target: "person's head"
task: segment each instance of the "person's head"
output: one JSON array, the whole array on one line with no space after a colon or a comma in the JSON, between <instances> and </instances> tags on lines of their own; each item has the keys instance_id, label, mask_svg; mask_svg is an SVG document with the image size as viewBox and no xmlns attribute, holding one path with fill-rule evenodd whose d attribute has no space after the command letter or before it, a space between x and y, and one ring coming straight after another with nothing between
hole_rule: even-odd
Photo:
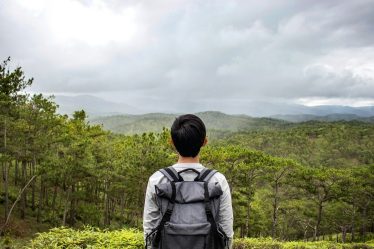
<instances>
[{"instance_id":1,"label":"person's head","mask_svg":"<svg viewBox=\"0 0 374 249\"><path fill-rule=\"evenodd\" d=\"M187 115L182 115L176 118L172 125L171 129L171 133L172 141L174 145L180 156L185 157L196 157L199 153L202 146L206 144L207 141L206 136L206 129L204 124L200 118L192 114L185 114Z\"/></svg>"}]
</instances>

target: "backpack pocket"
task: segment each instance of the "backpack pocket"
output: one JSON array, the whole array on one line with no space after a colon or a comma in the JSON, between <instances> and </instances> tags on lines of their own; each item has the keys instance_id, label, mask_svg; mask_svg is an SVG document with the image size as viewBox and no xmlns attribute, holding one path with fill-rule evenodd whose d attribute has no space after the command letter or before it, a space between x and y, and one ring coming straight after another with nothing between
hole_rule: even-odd
<instances>
[{"instance_id":1,"label":"backpack pocket","mask_svg":"<svg viewBox=\"0 0 374 249\"><path fill-rule=\"evenodd\" d=\"M179 224L167 222L164 226L164 235L162 241L162 249L207 249L208 238L209 232L210 234L211 224L209 223L187 224Z\"/></svg>"}]
</instances>

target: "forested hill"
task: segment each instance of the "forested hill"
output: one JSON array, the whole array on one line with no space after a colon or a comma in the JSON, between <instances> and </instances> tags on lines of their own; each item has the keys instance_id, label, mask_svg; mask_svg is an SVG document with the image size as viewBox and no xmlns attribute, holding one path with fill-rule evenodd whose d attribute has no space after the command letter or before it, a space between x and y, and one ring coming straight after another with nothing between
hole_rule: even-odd
<instances>
[{"instance_id":1,"label":"forested hill","mask_svg":"<svg viewBox=\"0 0 374 249\"><path fill-rule=\"evenodd\" d=\"M208 129L208 134L211 144L217 144L224 145L229 144L265 152L273 156L291 158L305 165L313 166L326 165L337 167L351 167L374 163L374 126L372 122L356 120L351 117L348 121L342 120L345 116L326 117L318 116L320 120L312 120L301 122L295 121L302 120L303 116L297 117L293 116L295 122L290 122L267 118L255 118L244 115L230 115L218 112L196 113L205 123ZM102 124L104 128L115 132L127 134L149 132L149 131L158 132L162 131L162 127L170 127L177 114L167 114L153 113L155 114L111 116L92 120L91 123Z\"/></svg>"},{"instance_id":2,"label":"forested hill","mask_svg":"<svg viewBox=\"0 0 374 249\"><path fill-rule=\"evenodd\" d=\"M374 117L363 117L352 114L331 114L323 116L303 114L304 115L278 115L270 117L265 117L259 118L246 115L232 115L214 111L209 111L205 112L194 113L203 119L206 125L209 133L214 131L229 132L241 132L259 130L270 130L296 127L303 124L298 124L312 121L316 121L321 124L327 122L337 123L340 122L353 122L372 124L374 123ZM89 118L90 123L102 125L106 129L116 133L129 134L136 134L147 132L161 132L163 127L169 128L175 119L180 114L152 113L147 114L135 115L130 114L126 115L118 115Z\"/></svg>"},{"instance_id":3,"label":"forested hill","mask_svg":"<svg viewBox=\"0 0 374 249\"><path fill-rule=\"evenodd\" d=\"M308 122L296 123L288 125L281 129L254 130L250 131L218 134L214 143L219 144L230 144L265 152L273 156L291 158L305 165L313 166L326 165L340 168L343 167L351 167L374 163L374 124L357 121L339 121L333 122L309 121Z\"/></svg>"},{"instance_id":4,"label":"forested hill","mask_svg":"<svg viewBox=\"0 0 374 249\"><path fill-rule=\"evenodd\" d=\"M369 123L374 123L374 116L369 117L365 117L354 114L344 114L337 113L333 114L325 115L323 116L306 114L294 115L277 115L271 116L271 118L283 120L290 122L298 122L313 121L311 120L318 121L326 122L343 121L359 121Z\"/></svg>"},{"instance_id":5,"label":"forested hill","mask_svg":"<svg viewBox=\"0 0 374 249\"><path fill-rule=\"evenodd\" d=\"M161 132L163 127L169 128L178 114L150 113L152 114L134 115L118 115L105 117L93 118L90 121L91 124L102 124L105 129L118 133L130 134L148 132ZM269 118L255 118L245 115L231 115L219 112L210 111L195 113L197 115L204 121L208 129L209 130L232 131L232 132L254 130L281 127L289 123L286 121Z\"/></svg>"}]
</instances>

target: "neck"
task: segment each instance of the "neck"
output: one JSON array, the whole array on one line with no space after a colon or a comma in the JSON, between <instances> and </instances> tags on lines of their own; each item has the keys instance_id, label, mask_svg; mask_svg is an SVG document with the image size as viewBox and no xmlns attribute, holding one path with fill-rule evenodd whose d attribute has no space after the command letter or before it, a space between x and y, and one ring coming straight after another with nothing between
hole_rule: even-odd
<instances>
[{"instance_id":1,"label":"neck","mask_svg":"<svg viewBox=\"0 0 374 249\"><path fill-rule=\"evenodd\" d=\"M178 163L199 163L199 156L193 157L185 157L179 156Z\"/></svg>"}]
</instances>

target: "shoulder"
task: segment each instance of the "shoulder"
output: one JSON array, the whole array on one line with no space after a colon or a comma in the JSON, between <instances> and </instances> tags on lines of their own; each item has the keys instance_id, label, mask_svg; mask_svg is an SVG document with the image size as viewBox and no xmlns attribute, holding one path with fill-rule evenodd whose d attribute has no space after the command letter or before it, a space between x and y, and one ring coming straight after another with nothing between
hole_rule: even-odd
<instances>
[{"instance_id":1,"label":"shoulder","mask_svg":"<svg viewBox=\"0 0 374 249\"><path fill-rule=\"evenodd\" d=\"M149 180L149 183L157 184L164 176L160 171L157 171L155 172L150 176L148 182Z\"/></svg>"},{"instance_id":2,"label":"shoulder","mask_svg":"<svg viewBox=\"0 0 374 249\"><path fill-rule=\"evenodd\" d=\"M211 181L216 181L220 183L222 187L226 185L228 185L227 180L224 174L221 173L217 171L213 176L212 175Z\"/></svg>"},{"instance_id":3,"label":"shoulder","mask_svg":"<svg viewBox=\"0 0 374 249\"><path fill-rule=\"evenodd\" d=\"M156 171L149 177L147 186L146 191L146 195L153 194L155 193L155 185L156 185L161 182L163 178L164 178L162 173L160 171Z\"/></svg>"},{"instance_id":4,"label":"shoulder","mask_svg":"<svg viewBox=\"0 0 374 249\"><path fill-rule=\"evenodd\" d=\"M214 177L214 179L225 180L226 180L226 179L225 175L220 172L217 170L213 168L210 170L214 170L217 172L212 176L212 180Z\"/></svg>"},{"instance_id":5,"label":"shoulder","mask_svg":"<svg viewBox=\"0 0 374 249\"><path fill-rule=\"evenodd\" d=\"M159 170L155 172L148 178L150 179L154 179L159 178L163 176L163 175Z\"/></svg>"},{"instance_id":6,"label":"shoulder","mask_svg":"<svg viewBox=\"0 0 374 249\"><path fill-rule=\"evenodd\" d=\"M217 170L213 168L209 168L212 170L215 170L216 172L209 181L217 181L221 183L222 182L227 182L226 177L223 175L225 174L223 174ZM206 168L205 166L202 167Z\"/></svg>"},{"instance_id":7,"label":"shoulder","mask_svg":"<svg viewBox=\"0 0 374 249\"><path fill-rule=\"evenodd\" d=\"M214 175L214 177L218 178L216 179L226 180L226 179L225 175L220 172L217 171Z\"/></svg>"}]
</instances>

